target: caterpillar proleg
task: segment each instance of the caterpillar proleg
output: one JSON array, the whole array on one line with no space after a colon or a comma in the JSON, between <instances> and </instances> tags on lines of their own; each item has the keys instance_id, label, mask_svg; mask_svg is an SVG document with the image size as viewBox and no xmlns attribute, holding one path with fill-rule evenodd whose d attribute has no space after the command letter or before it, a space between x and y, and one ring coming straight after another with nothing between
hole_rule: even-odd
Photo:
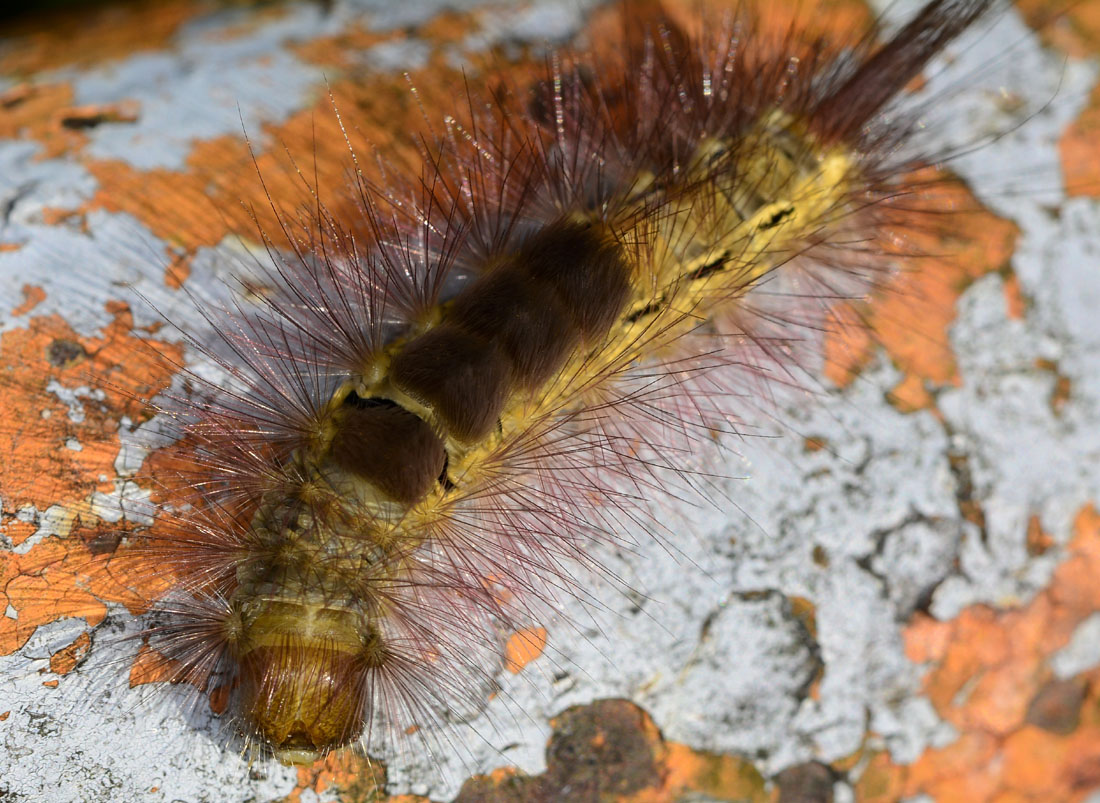
<instances>
[{"instance_id":1,"label":"caterpillar proleg","mask_svg":"<svg viewBox=\"0 0 1100 803\"><path fill-rule=\"evenodd\" d=\"M345 103L340 78L314 78L320 134L282 175L262 161L280 146L246 118L251 145L231 134L263 190L226 243L180 234L184 294L137 279L133 311L114 308L115 330L92 336L22 319L35 309L33 282L7 340L36 355L41 340L61 378L40 390L77 409L125 422L121 440L145 460L140 472L118 457L113 497L98 486L55 516L29 501L25 474L5 476L3 513L10 543L11 638L28 662L52 656L47 619L36 620L32 577L58 610L95 625L79 602L64 610L53 591L66 571L88 604L123 603L145 618L127 625L156 684L198 697L190 717L220 721L195 728L228 776L253 762L276 783L296 776L266 758L309 767L346 747L385 760L446 765L448 751L473 753L473 770L510 762L505 735L519 728L482 710L521 697L514 638L550 647L536 662L555 685L551 714L565 710L585 668L569 642L599 643L606 623L658 618L670 638L667 668L641 643L616 660L623 695L653 706L669 739L758 760L765 776L811 758L830 762L857 751L867 731L885 732L899 756L934 741L930 731L888 721L930 714L916 702L891 709L884 669L854 683L874 699L875 723L829 725L845 694L832 667L847 630L836 596L871 610L875 576L906 615L931 606L947 556L908 572L880 565L909 542L950 553L999 530L959 514L965 471L941 460L952 479L900 502L855 466L886 471L908 447L902 436L877 433L882 450L827 443L819 470L869 482L863 515L877 523L844 538L834 508L859 508L853 500L809 500L801 541L784 537L790 518L760 516L752 497L761 484L789 488L787 457L769 459L753 415L818 441L812 386L822 351L850 349L895 275L918 274L957 225L979 214L936 166L953 168L980 135L945 145L924 130L966 87L937 84L945 51L964 61L983 39L970 29L1009 15L985 0L931 0L885 31L818 32L805 9L777 23L748 9L700 11L641 1L593 12L583 42L453 82L447 107L417 74L399 90L419 128L364 148L359 114L385 95ZM753 692L721 696L722 716L700 702L677 724L675 678L762 662L769 670ZM89 168L103 188L82 214L105 227L129 211L154 233L158 222L119 201L125 168ZM118 370L97 387L78 378L129 334L130 314L155 348L130 343L144 385ZM907 418L892 408L878 412L911 439L950 440L931 412ZM649 597L679 583L714 588L659 614ZM870 384L859 378L829 416L851 427ZM688 530L673 498L700 507L699 521L730 534L710 539ZM638 618L600 617L607 593L630 601ZM292 7L285 24L332 25L333 17ZM57 145L101 154L120 147L106 132L87 143ZM12 456L32 425L5 421ZM161 170L185 170L151 163L137 170L130 193ZM833 600L812 623L796 600ZM237 248L253 272L213 281L238 269L224 252ZM1050 68L1055 82L1085 74L1077 65ZM490 749L463 745L465 721ZM818 569L791 569L791 545ZM154 308L186 331L156 329ZM377 45L363 70L382 64L388 51ZM81 539L80 555L58 548L64 537ZM908 481L882 474L891 492ZM198 205L184 217L207 225ZM600 625L585 626L585 602ZM45 258L16 248L12 259Z\"/></svg>"}]
</instances>

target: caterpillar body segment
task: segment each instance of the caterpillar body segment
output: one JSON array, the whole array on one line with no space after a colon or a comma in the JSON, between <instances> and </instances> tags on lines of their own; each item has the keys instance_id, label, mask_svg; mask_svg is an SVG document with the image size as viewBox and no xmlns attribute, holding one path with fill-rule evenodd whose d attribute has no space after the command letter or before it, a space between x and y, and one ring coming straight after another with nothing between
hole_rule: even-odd
<instances>
[{"instance_id":1,"label":"caterpillar body segment","mask_svg":"<svg viewBox=\"0 0 1100 803\"><path fill-rule=\"evenodd\" d=\"M348 221L318 203L301 232L286 222L290 251L274 251L278 290L258 317L234 316L222 335L242 365L221 364L249 388L192 405L184 435L210 478L192 516L148 552L163 559L189 549L189 587L196 599L223 612L196 625L168 624L150 634L158 650L179 666L177 680L225 664L235 667L237 714L243 731L285 763L306 763L335 748L433 722L456 700L476 701L495 672L496 639L541 600L571 590L592 539L615 540L622 520L648 516L643 499L735 413L730 371L784 345L784 327L818 325L831 300L864 295L889 271L889 259L867 246L897 219L891 203L908 192L904 177L921 162L895 159L876 115L937 51L988 8L985 0L933 0L890 43L852 56L819 43L806 58L754 42L733 24L712 40L696 43L666 19L648 20L631 34L625 60L585 68L558 58L523 106L502 95L483 103L471 92L470 120L449 122L422 176L406 195L381 193L360 175L360 218ZM799 299L826 298L814 309Z\"/></svg>"}]
</instances>

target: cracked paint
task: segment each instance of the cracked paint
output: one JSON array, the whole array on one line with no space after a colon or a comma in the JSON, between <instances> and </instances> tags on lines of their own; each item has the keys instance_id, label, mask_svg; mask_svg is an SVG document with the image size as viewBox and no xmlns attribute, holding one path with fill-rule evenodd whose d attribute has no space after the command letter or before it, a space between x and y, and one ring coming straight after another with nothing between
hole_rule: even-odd
<instances>
[{"instance_id":1,"label":"cracked paint","mask_svg":"<svg viewBox=\"0 0 1100 803\"><path fill-rule=\"evenodd\" d=\"M5 426L0 432L0 490L4 504L0 516L0 533L12 548L0 568L4 596L0 601L14 614L0 619L0 654L10 654L23 645L39 625L67 616L82 616L93 626L104 618L106 600L125 602L135 613L143 609L140 596L115 577L106 559L95 559L82 538L69 538L78 521L93 527L97 520L91 501L96 493L115 492L113 464L117 455L119 420L140 418L142 406L139 399L165 388L173 372L172 353L180 360L179 350L163 344L161 354L137 360L136 353L155 354L133 336L130 309L117 301L108 309L114 319L101 338L80 337L59 317L32 318L28 327L0 333L0 363L5 391ZM77 387L71 407L59 396L50 396L49 387ZM106 378L108 391L90 392L85 385L94 376L98 382ZM79 443L79 449L59 448L61 443Z\"/></svg>"},{"instance_id":2,"label":"cracked paint","mask_svg":"<svg viewBox=\"0 0 1100 803\"><path fill-rule=\"evenodd\" d=\"M872 758L857 788L858 799L869 803L927 794L937 801L1082 801L1100 785L1100 670L1096 666L1059 679L1051 663L1054 656L1069 643L1077 629L1100 608L1100 589L1094 581L1100 568L1100 516L1092 506L1077 514L1072 541L1065 548L1066 558L1055 571L1048 586L1023 607L998 609L983 605L968 607L952 620L938 621L919 613L906 628L906 652L913 661L927 668L922 688L940 715L959 734L949 745L924 752L911 766L897 766L883 753Z\"/></svg>"}]
</instances>

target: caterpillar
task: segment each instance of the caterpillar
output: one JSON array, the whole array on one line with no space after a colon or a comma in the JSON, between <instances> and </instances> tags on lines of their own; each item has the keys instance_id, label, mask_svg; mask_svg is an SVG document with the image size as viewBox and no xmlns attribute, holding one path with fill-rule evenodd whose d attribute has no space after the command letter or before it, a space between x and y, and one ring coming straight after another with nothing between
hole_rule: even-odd
<instances>
[{"instance_id":1,"label":"caterpillar","mask_svg":"<svg viewBox=\"0 0 1100 803\"><path fill-rule=\"evenodd\" d=\"M907 244L881 240L911 227L920 193L944 185L919 173L929 156L908 148L925 108L906 116L889 105L935 54L989 10L985 2L933 2L882 45L865 39L846 49L785 33L779 52L761 31L728 22L719 35L688 34L679 22L642 5L633 32L629 11L621 56L558 56L527 85L476 90L428 135L423 175L385 167L385 188L363 168L353 174L350 212L310 180L302 220L276 203L275 214L253 213L274 265L260 271L260 303L205 313L222 338L192 339L216 380L191 372L191 393L169 392L160 416L187 462L160 468L181 486L148 534L126 530L139 578L167 569L169 590L143 633L155 670L222 700L248 741L287 762L305 762L364 737L370 750L410 729L430 734L464 702L477 707L495 684L503 635L547 615L546 603L583 592L577 566L601 571L596 555L623 547L639 522L675 550L684 534L659 519L662 493L707 494L716 486L693 453L736 431L752 395L798 388L807 350L843 300L862 298L886 281Z\"/></svg>"}]
</instances>

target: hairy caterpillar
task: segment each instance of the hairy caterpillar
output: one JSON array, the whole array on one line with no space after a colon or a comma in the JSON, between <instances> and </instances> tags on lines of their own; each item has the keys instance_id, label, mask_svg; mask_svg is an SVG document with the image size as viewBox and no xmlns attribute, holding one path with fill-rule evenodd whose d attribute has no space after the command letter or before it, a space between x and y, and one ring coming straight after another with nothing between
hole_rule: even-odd
<instances>
[{"instance_id":1,"label":"hairy caterpillar","mask_svg":"<svg viewBox=\"0 0 1100 803\"><path fill-rule=\"evenodd\" d=\"M682 226L690 225L681 221L682 215L677 212L677 206L659 193L654 194L651 190L649 194L640 189L638 193L639 198L633 198L625 201L619 198L618 205L626 210L617 212L629 219L636 218L640 221L638 225L657 226L652 230L643 230L642 235L634 234L635 239L642 242L651 242L659 240L662 233L661 226L668 227L663 230L666 239L676 242L679 240L695 242L696 237L688 238L683 232ZM507 540L502 538L499 544L495 544L495 551L484 547L475 550L472 544L467 544L467 549L458 557L467 558L471 555L480 555L482 560L488 561L488 566L478 566L477 574L485 581L492 577L494 583L508 577L508 572L523 566L522 544L525 542ZM424 610L426 614L438 616L449 615L453 612L465 610L474 612L484 609L485 605L495 606L498 602L493 588L488 583L482 584L458 583L451 577L450 585L460 592L468 607L464 608L458 605L452 599L449 605L445 599L439 599L436 604L429 606L425 605ZM580 466L575 467L571 465L570 469L576 472L576 476L587 479L586 470L597 468L613 471L627 472L634 477L638 468L626 469L622 467L621 460L624 456L630 454L620 444L626 440L618 433L614 437L606 436L604 442L608 448L601 447L599 442L592 446L585 447L602 459L585 459ZM686 259L694 259L693 267L683 275L692 275L692 280L683 282L689 285L698 282L716 282L723 270L719 270L713 267L704 250L704 255L688 257L682 253L678 253L673 261L682 261ZM694 149L689 147L687 154L682 160L689 166L684 170L686 178L680 179L686 182L687 189L682 191L689 200L685 202L688 207L698 203L697 196L690 193L708 192L709 179L705 181L692 175L691 166L693 152L699 150L702 146L696 141ZM322 353L320 349L310 349L310 340L297 340L287 343L283 343L276 339L267 344L273 352L277 352L281 356L280 347L299 355L304 354L308 356L307 364L314 364L315 360L326 359L333 359L331 355ZM761 221L768 224L761 229L758 225L757 231L770 232L774 226L782 227L789 213L788 208L767 209L766 203L755 210L754 214L763 214L766 220L762 216ZM576 513L567 509L555 509L551 521L556 520L559 524L566 523L576 526L579 532L571 535L583 535L585 528L592 527L590 522L578 519ZM625 317L632 317L637 313L636 321L627 321L632 324L644 319L645 317L655 315L660 312L662 308L656 300L642 298L646 303L636 305L630 308ZM517 237L522 240L522 235L532 238L536 236L524 231L510 234L506 226L504 232L494 231L488 239L493 240L493 245L496 250L505 246L501 245L510 241L509 237ZM182 562L201 571L206 571L205 567L198 558L198 548L204 546L219 547L219 544L190 543L190 557ZM805 314L809 317L802 322L804 326L808 323L813 323L812 310L812 305L808 304L785 308L785 315L788 319L797 313ZM475 642L477 637L484 628L484 624L476 624L469 630L463 631L460 644L467 646ZM565 91L572 91L583 97L583 93L589 91L585 83L586 77L579 72L574 75L575 79L571 86L567 86ZM741 247L751 250L759 248L760 240L744 234L743 229L738 235L737 243ZM720 147L715 149L714 154L717 158L716 164L736 164L735 156L725 152ZM444 660L439 662L442 670L454 670L456 666L462 666L462 659L451 651L450 656L450 661ZM459 428L472 437L476 422L460 420L450 422L450 426ZM530 521L527 517L523 517L523 523L534 532L546 537L550 534L543 531L547 526L544 520L541 525ZM688 344L675 332L669 332L668 337L672 348L688 348ZM585 512L595 511L595 515L600 515L599 511L607 509L606 505L608 493L615 489L605 487L604 492L600 496L604 498L598 505ZM765 130L772 131L766 136L776 136L775 131L783 131L786 123L777 123L773 121L764 126ZM539 371L548 371L548 367L535 364L526 367L524 376L530 377L532 373ZM504 622L517 615L493 608L494 616ZM602 181L612 182L615 177L613 173L609 176L598 176L591 182L598 190ZM476 662L472 662L468 669L475 673L481 672L488 673L492 667L485 667ZM421 671L427 672L431 668L424 655L420 653L417 665ZM864 271L875 266L876 255L872 255L871 265L861 264L859 273L854 278L860 281ZM496 556L506 554L504 550L509 548L517 549L521 554L511 555L507 561ZM557 541L550 541L551 544L560 543L562 548L570 547L570 540L561 538L561 533L556 533L558 537ZM757 150L767 147L768 145L754 144L743 147L745 151L751 154ZM563 230L579 235L579 231L575 228L566 228L566 225L575 227L575 223L569 222L557 230L559 235ZM400 483L388 489L391 495L400 494L405 490L405 486ZM821 209L827 209L838 202L835 198L825 197ZM450 302L454 304L473 304L468 295L463 303L461 290L457 295L457 300ZM858 285L854 288L850 287L840 288L840 295L850 295L857 291ZM519 293L523 291L523 282L533 278L524 274L523 281L517 282L515 276L511 277L513 284L520 284ZM587 544L582 540L575 543L579 545L584 544L583 548L578 548L576 556L583 558ZM533 543L533 548L550 549L544 543L547 539L541 539ZM199 645L210 647L213 641L210 635L206 634ZM541 113L535 110L535 114L544 120L548 118L556 121L556 117L552 115L547 115L545 109ZM367 405L366 410L375 409L392 410L389 404L383 403L373 408ZM612 368L605 366L598 370L590 371L597 375L609 373ZM637 214L630 204L638 204L646 210L646 214ZM535 582L544 574L540 571L534 573L534 578L522 578L526 581ZM531 259L520 247L518 251L520 256L524 257L523 262L529 263ZM745 263L750 266L762 264L759 260L746 258ZM730 192L738 203L732 203L733 207L747 203L736 198L738 192ZM495 216L490 213L489 218L508 221L507 217L499 214ZM593 249L598 254L604 254L607 248L601 245ZM570 310L558 309L558 315L553 320L558 320ZM346 388L340 391L344 400L352 397ZM405 404L411 407L417 404L424 406L424 401L416 402L405 400ZM248 450L241 449L239 455L244 459L249 459ZM195 608L190 608L189 612L191 623L195 622ZM608 532L600 535L615 534L619 527L608 527ZM325 409L326 416L338 417L338 413L331 410ZM171 642L166 645L162 645L168 654L172 655ZM577 498L577 489L573 488L573 493L566 497L572 500ZM689 295L690 300L688 306L692 303L701 303L699 299ZM434 310L437 306L432 298L433 303L421 305ZM608 409L626 409L621 405L608 405ZM219 558L214 562L224 566L227 561L223 558ZM725 254L730 253L730 248L723 247L717 250ZM663 285L658 282L653 282L655 286L661 289L667 289L667 285ZM468 324L460 327L466 334L470 335ZM566 405L555 402L554 407L569 409ZM359 410L357 403L346 406L352 410ZM778 179L780 188L784 185L785 181L781 175ZM651 488L643 495L648 496L657 492ZM288 750L298 749L301 745L291 744ZM233 525L232 521L221 522L231 529ZM609 258L605 260L613 265L619 260ZM372 577L372 582L380 585L383 581ZM520 174L521 184L525 184L527 177ZM505 201L509 203L517 203L514 199L505 197ZM450 454L447 458L448 468L448 476L450 476ZM583 304L579 304L575 307L583 312L585 308ZM295 677L301 678L310 676L299 672ZM583 496L578 499L578 504L586 504ZM778 162L781 154L774 154L772 158ZM476 196L479 203L485 203L485 198ZM518 539L521 535L512 532L511 537ZM624 316L619 315L620 327L624 327L622 323ZM652 347L656 349L662 342L658 340ZM461 622L455 622L454 627L464 627ZM369 399L371 394L361 397L356 392L356 397ZM794 250L792 245L786 244L786 250ZM310 463L319 462L319 458L311 458ZM609 86L616 86L615 81L612 77ZM209 434L204 434L200 432L198 436L209 438ZM423 697L430 697L430 692L425 690ZM653 270L654 275L660 275L663 271ZM449 479L451 483L461 487L461 483L455 483L453 479ZM515 297L505 292L501 297ZM738 167L734 172L738 173L745 168ZM355 283L351 281L350 285L352 289L356 288ZM275 327L274 332L282 331L281 327ZM612 352L607 358L612 359L616 355ZM798 143L796 139L794 150L798 151ZM714 228L718 230L724 228L715 224ZM679 282L673 282L673 287L679 287ZM569 370L561 373L566 376L570 375ZM686 394L678 398L685 400L688 398ZM293 315L295 310L288 311L288 316ZM451 195L459 195L452 188ZM422 476L428 476L432 473L426 471ZM698 288L692 293L700 295ZM795 323L786 319L785 324ZM638 262L637 258L632 258L631 262ZM649 310L653 306L657 306L657 310ZM582 332L585 320L582 316ZM600 353L605 353L607 349L600 349ZM479 422L484 429L485 421ZM488 141L494 142L492 134ZM268 677L260 671L259 676ZM680 52L673 47L671 52ZM711 387L710 394L714 393L715 389ZM655 50L658 54L662 52L659 48ZM573 371L572 375L578 375L578 371ZM466 316L473 315L467 310ZM410 491L407 495L411 496L415 494ZM520 516L520 512L516 512L514 516ZM765 177L755 180L764 181ZM800 206L795 212L802 211ZM519 224L512 224L508 223L519 228ZM813 212L819 216L822 212ZM654 220L660 223L646 222ZM315 559L311 558L312 563L316 563ZM792 370L798 366L791 365ZM673 236L667 235L670 230ZM270 328L261 331L272 331ZM561 487L558 492L565 491ZM481 140L475 137L481 145ZM673 466L678 464L673 460ZM844 220L850 219L845 215ZM550 232L556 231L551 227ZM512 583L518 582L513 578ZM654 37L650 41L657 41ZM646 399L642 395L639 399ZM351 415L345 411L344 415ZM315 743L312 747L319 747ZM542 281L537 277L533 277L537 280ZM467 126L466 133L470 130ZM502 584L507 586L507 581ZM585 108L582 104L579 108ZM627 154L631 158L635 158L631 155ZM797 163L799 160L791 160ZM446 251L446 247L440 250ZM722 259L728 259L727 255ZM746 267L747 271L752 267ZM337 287L345 285L333 285ZM570 334L566 330L565 335ZM234 442L240 442L236 438ZM815 297L820 294L814 293ZM663 309L673 308L670 306ZM660 214L663 210L665 214ZM477 660L481 660L480 655ZM566 391L557 391L561 393Z\"/></svg>"}]
</instances>

